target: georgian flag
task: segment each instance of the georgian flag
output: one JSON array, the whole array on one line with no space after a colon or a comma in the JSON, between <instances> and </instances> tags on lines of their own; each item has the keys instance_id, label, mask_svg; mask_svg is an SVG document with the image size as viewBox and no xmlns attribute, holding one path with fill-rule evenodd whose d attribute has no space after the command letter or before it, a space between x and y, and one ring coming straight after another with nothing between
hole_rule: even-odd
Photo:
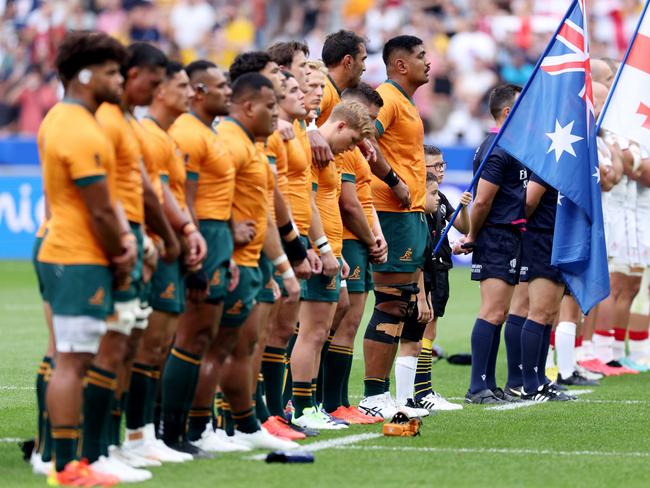
<instances>
[{"instance_id":1,"label":"georgian flag","mask_svg":"<svg viewBox=\"0 0 650 488\"><path fill-rule=\"evenodd\" d=\"M650 16L647 16L648 3L647 1L638 23L638 29L631 41L629 48L612 87L608 102L604 110L601 127L614 133L634 141L643 146L650 147Z\"/></svg>"}]
</instances>

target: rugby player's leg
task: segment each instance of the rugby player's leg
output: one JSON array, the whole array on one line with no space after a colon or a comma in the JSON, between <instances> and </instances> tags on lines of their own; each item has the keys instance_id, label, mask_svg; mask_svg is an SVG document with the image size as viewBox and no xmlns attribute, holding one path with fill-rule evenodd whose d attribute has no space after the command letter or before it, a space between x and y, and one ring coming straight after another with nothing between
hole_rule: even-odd
<instances>
[{"instance_id":1,"label":"rugby player's leg","mask_svg":"<svg viewBox=\"0 0 650 488\"><path fill-rule=\"evenodd\" d=\"M185 425L197 390L197 384L211 383L212 387L207 399L201 406L210 412L216 385L213 379L214 361L210 361L209 349L216 334L223 309L223 303L198 303L188 302L186 311L180 318L174 343L165 365L162 380L161 437L167 445L178 450L184 450L188 447L182 440L185 435ZM204 392L199 401L204 400Z\"/></svg>"},{"instance_id":2,"label":"rugby player's leg","mask_svg":"<svg viewBox=\"0 0 650 488\"><path fill-rule=\"evenodd\" d=\"M605 364L613 360L614 327L616 326L616 304L624 290L626 281L624 272L617 271L610 273L611 294L598 305L598 313L595 325L593 338L594 352L596 359Z\"/></svg>"},{"instance_id":3,"label":"rugby player's leg","mask_svg":"<svg viewBox=\"0 0 650 488\"><path fill-rule=\"evenodd\" d=\"M648 331L650 324L650 268L646 268L644 272L639 292L635 298L630 308L629 331L628 341L629 351L629 359L634 362L645 366L650 366L650 343Z\"/></svg>"},{"instance_id":4,"label":"rugby player's leg","mask_svg":"<svg viewBox=\"0 0 650 488\"><path fill-rule=\"evenodd\" d=\"M264 352L262 360L262 373L264 377L265 393L267 405L272 416L284 417L284 408L283 395L285 387L285 379L287 371L287 347L293 335L298 321L300 302L289 303L279 300L274 305L271 313L270 322L271 331Z\"/></svg>"},{"instance_id":5,"label":"rugby player's leg","mask_svg":"<svg viewBox=\"0 0 650 488\"><path fill-rule=\"evenodd\" d=\"M324 404L325 388L324 382L327 369L327 362L328 354L338 328L341 318L349 308L350 304L348 291L344 279L341 283L339 298L331 325L330 332L320 354L320 361L317 380L316 401L316 405Z\"/></svg>"},{"instance_id":6,"label":"rugby player's leg","mask_svg":"<svg viewBox=\"0 0 650 488\"><path fill-rule=\"evenodd\" d=\"M508 372L508 378L506 384L506 390L514 391L522 387L523 383L522 372L522 348L521 350L522 331L529 309L529 291L527 282L520 282L515 288L504 330L504 340L506 348Z\"/></svg>"},{"instance_id":7,"label":"rugby player's leg","mask_svg":"<svg viewBox=\"0 0 650 488\"><path fill-rule=\"evenodd\" d=\"M271 415L263 398L265 388L264 381L261 370L263 354L267 343L270 330L270 316L274 303L259 302L255 308L260 310L254 310L259 316L259 324L257 337L251 359L251 371L252 389L255 399L256 412L259 422L264 423Z\"/></svg>"},{"instance_id":8,"label":"rugby player's leg","mask_svg":"<svg viewBox=\"0 0 650 488\"><path fill-rule=\"evenodd\" d=\"M426 325L424 332L419 355L417 360L416 371L414 382L414 398L417 403L427 396L433 394L431 378L431 368L433 360L433 343L437 334L437 317L433 317Z\"/></svg>"},{"instance_id":9,"label":"rugby player's leg","mask_svg":"<svg viewBox=\"0 0 650 488\"><path fill-rule=\"evenodd\" d=\"M630 315L630 308L639 291L642 279L643 271L643 267L631 267L629 275L624 275L622 289L616 301L615 308L614 338L613 351L613 359L618 362L625 357L625 343Z\"/></svg>"}]
</instances>

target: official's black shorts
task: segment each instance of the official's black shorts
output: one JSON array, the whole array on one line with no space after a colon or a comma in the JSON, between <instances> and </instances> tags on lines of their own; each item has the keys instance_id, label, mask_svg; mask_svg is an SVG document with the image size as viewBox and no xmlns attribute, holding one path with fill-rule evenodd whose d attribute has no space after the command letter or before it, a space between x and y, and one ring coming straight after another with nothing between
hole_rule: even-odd
<instances>
[{"instance_id":1,"label":"official's black shorts","mask_svg":"<svg viewBox=\"0 0 650 488\"><path fill-rule=\"evenodd\" d=\"M472 261L472 269L471 280L480 281L491 278L499 279L513 286L519 282L519 276L522 252L521 232L516 228L489 226L485 226L480 231L476 241L476 246L473 252Z\"/></svg>"},{"instance_id":2,"label":"official's black shorts","mask_svg":"<svg viewBox=\"0 0 650 488\"><path fill-rule=\"evenodd\" d=\"M433 274L430 294L434 317L437 318L443 317L445 312L446 306L449 299L449 278L447 269L440 270L436 270Z\"/></svg>"},{"instance_id":3,"label":"official's black shorts","mask_svg":"<svg viewBox=\"0 0 650 488\"><path fill-rule=\"evenodd\" d=\"M422 340L426 325L425 323L420 323L417 321L419 312L416 302L413 312L405 319L404 324L401 335L401 339L407 341L418 342Z\"/></svg>"},{"instance_id":4,"label":"official's black shorts","mask_svg":"<svg viewBox=\"0 0 650 488\"><path fill-rule=\"evenodd\" d=\"M551 265L551 261L553 237L552 233L548 232L542 232L529 229L522 233L522 261L520 277L520 282L529 282L537 278L544 278L559 283L563 283L562 276L558 268Z\"/></svg>"}]
</instances>

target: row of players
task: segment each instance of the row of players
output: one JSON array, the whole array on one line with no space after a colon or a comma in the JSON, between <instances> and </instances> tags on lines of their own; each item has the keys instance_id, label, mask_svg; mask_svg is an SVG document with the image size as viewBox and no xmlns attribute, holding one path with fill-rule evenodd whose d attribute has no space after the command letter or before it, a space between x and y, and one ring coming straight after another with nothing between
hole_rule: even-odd
<instances>
[{"instance_id":1,"label":"row of players","mask_svg":"<svg viewBox=\"0 0 650 488\"><path fill-rule=\"evenodd\" d=\"M576 399L566 392L566 386L593 386L605 375L635 374L648 370L650 360L648 290L647 281L639 294L642 274L649 264L650 238L647 228L650 160L647 153L635 143L608 133L598 134L599 167L597 172L602 192L612 293L585 318L581 332L576 332L583 318L578 305L566 288L560 272L551 263L556 207L562 203L558 192L526 169L523 164L498 147L489 156L478 183L470 215L470 233L459 241L453 252L467 253L472 251L472 279L481 282L481 306L472 334L472 370L469 390L466 396L467 403L494 404L527 400L540 402ZM616 61L592 60L595 116L599 116L608 94L617 66ZM491 94L490 107L498 128L504 123L521 90L517 85L497 87ZM508 367L507 383L503 388L497 388L495 370L503 323ZM558 361L557 378L549 379L545 373L547 363L554 364L548 348L555 338ZM474 170L481 163L495 136L496 132L488 136L475 155ZM624 355L628 323L630 356ZM630 321L630 308L635 312L634 320Z\"/></svg>"},{"instance_id":2,"label":"row of players","mask_svg":"<svg viewBox=\"0 0 650 488\"><path fill-rule=\"evenodd\" d=\"M432 277L427 285L422 274L430 231L424 211L454 210L435 199L437 177L445 171L440 150L428 148L431 176L427 176L422 124L411 95L428 81L429 67L421 39L402 35L387 41L383 54L389 79L376 90L360 82L366 56L365 41L350 31L328 35L320 61L309 61L307 46L294 42L276 44L266 52L242 53L226 73L207 60L180 67L151 45L138 43L126 49L115 40L99 33L70 33L59 47L56 64L66 97L47 114L38 135L48 213L35 248L36 267L51 332L50 343L38 374L39 442L32 456L35 472L50 473L50 482L63 485L141 481L152 477L143 467L209 456L211 451L296 448L296 441L326 429L344 429L351 423L373 423L393 416L399 408L411 416L426 416L430 409L459 409L419 382L420 406L407 394L399 404L389 395L388 380L406 318L413 315L416 323L410 351L417 352L431 308L441 317L446 298L440 297L437 310L429 304ZM357 409L349 403L347 391L355 337L369 291L374 290L375 306L364 336L365 397ZM430 366L434 321L422 351ZM137 121L133 108L148 105L147 116ZM120 423L125 412L126 440L120 445ZM467 232L466 209L457 225Z\"/></svg>"}]
</instances>

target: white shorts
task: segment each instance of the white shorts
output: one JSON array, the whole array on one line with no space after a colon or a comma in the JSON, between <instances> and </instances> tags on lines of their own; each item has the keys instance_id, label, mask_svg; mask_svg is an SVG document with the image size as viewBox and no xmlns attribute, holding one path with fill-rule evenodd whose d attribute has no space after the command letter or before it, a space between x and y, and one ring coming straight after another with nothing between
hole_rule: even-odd
<instances>
[{"instance_id":1,"label":"white shorts","mask_svg":"<svg viewBox=\"0 0 650 488\"><path fill-rule=\"evenodd\" d=\"M91 316L77 316L53 315L53 324L56 347L57 352L66 353L87 353L96 354L98 350L99 344L101 339L106 332L107 328L105 321Z\"/></svg>"}]
</instances>

